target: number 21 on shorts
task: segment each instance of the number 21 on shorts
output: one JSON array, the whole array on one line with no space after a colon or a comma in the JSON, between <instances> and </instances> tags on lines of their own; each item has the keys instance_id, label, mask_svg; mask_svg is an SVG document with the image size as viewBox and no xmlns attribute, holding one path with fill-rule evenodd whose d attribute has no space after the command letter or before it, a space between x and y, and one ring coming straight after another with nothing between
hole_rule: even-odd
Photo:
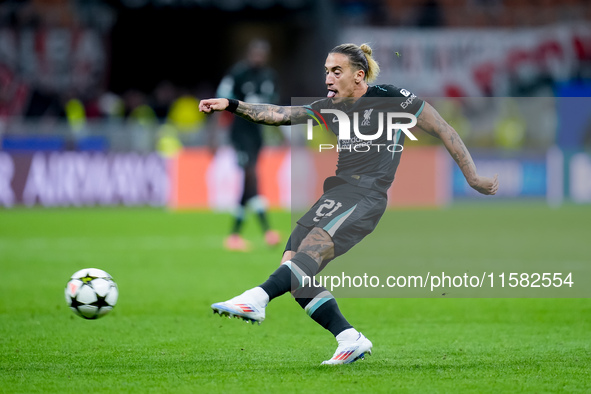
<instances>
[{"instance_id":1,"label":"number 21 on shorts","mask_svg":"<svg viewBox=\"0 0 591 394\"><path fill-rule=\"evenodd\" d=\"M316 215L313 220L318 223L323 217L331 217L338 209L342 207L342 204L331 199L325 199L323 204L320 205L316 211Z\"/></svg>"}]
</instances>

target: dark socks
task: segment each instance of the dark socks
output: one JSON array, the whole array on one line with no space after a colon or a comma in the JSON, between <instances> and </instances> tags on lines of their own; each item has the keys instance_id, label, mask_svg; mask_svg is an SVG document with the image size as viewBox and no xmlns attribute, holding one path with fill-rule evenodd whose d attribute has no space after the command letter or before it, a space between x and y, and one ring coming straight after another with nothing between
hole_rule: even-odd
<instances>
[{"instance_id":1,"label":"dark socks","mask_svg":"<svg viewBox=\"0 0 591 394\"><path fill-rule=\"evenodd\" d=\"M244 222L245 211L245 207L242 203L241 205L237 207L235 212L234 215L234 223L232 229L231 234L239 234L242 228L243 220Z\"/></svg>"},{"instance_id":2,"label":"dark socks","mask_svg":"<svg viewBox=\"0 0 591 394\"><path fill-rule=\"evenodd\" d=\"M264 233L268 231L270 227L268 221L267 216L265 211L258 211L257 214L262 230Z\"/></svg>"},{"instance_id":3,"label":"dark socks","mask_svg":"<svg viewBox=\"0 0 591 394\"><path fill-rule=\"evenodd\" d=\"M291 259L289 263L283 264L269 277L267 281L259 286L269 295L269 299L271 300L285 293L299 288L304 277L313 278L318 270L318 265L315 260L306 254L299 252Z\"/></svg>"},{"instance_id":4,"label":"dark socks","mask_svg":"<svg viewBox=\"0 0 591 394\"><path fill-rule=\"evenodd\" d=\"M318 270L318 265L315 260L304 253L297 253L288 264L283 264L260 286L269 296L269 301L289 291L293 291L295 299L311 318L323 327L331 332L335 337L343 331L352 327L342 314L335 299L330 292L320 285L312 278L313 284L307 279L303 279L304 277L313 278Z\"/></svg>"},{"instance_id":5,"label":"dark socks","mask_svg":"<svg viewBox=\"0 0 591 394\"><path fill-rule=\"evenodd\" d=\"M243 217L238 217L238 215L235 219L234 224L232 228L232 234L239 234L241 230L243 222Z\"/></svg>"},{"instance_id":6,"label":"dark socks","mask_svg":"<svg viewBox=\"0 0 591 394\"><path fill-rule=\"evenodd\" d=\"M269 301L285 293L290 290L291 286L291 271L289 267L282 264L264 283L259 286L269 295Z\"/></svg>"},{"instance_id":7,"label":"dark socks","mask_svg":"<svg viewBox=\"0 0 591 394\"><path fill-rule=\"evenodd\" d=\"M343 331L352 327L342 314L335 299L329 291L314 281L314 286L308 286L299 289L294 292L294 296L299 304L308 314L311 318L323 327L331 332L335 337Z\"/></svg>"}]
</instances>

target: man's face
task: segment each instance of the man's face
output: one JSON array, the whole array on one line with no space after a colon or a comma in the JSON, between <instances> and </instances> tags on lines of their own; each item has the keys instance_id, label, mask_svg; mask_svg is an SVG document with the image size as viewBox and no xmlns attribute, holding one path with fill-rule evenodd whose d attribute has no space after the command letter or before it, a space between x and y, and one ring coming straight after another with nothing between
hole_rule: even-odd
<instances>
[{"instance_id":1,"label":"man's face","mask_svg":"<svg viewBox=\"0 0 591 394\"><path fill-rule=\"evenodd\" d=\"M268 50L264 48L259 46L254 47L249 49L247 57L249 62L251 66L256 67L262 67L266 65L268 58L268 54L269 56Z\"/></svg>"},{"instance_id":2,"label":"man's face","mask_svg":"<svg viewBox=\"0 0 591 394\"><path fill-rule=\"evenodd\" d=\"M340 98L353 97L356 85L356 81L361 77L358 70L354 70L351 68L348 56L338 53L330 53L327 58L325 64L325 68L326 76L325 81L328 91L327 97L332 98Z\"/></svg>"}]
</instances>

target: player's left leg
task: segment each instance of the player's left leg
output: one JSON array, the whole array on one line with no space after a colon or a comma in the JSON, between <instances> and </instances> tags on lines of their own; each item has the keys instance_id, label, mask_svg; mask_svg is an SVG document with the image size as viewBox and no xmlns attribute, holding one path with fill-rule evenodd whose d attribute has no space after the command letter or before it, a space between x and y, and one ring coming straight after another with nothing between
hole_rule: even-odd
<instances>
[{"instance_id":1,"label":"player's left leg","mask_svg":"<svg viewBox=\"0 0 591 394\"><path fill-rule=\"evenodd\" d=\"M346 364L364 358L365 353L371 354L372 343L354 328L343 315L333 295L325 288L319 284L311 277L301 283L299 287L291 292L298 303L315 322L332 333L338 342L338 346L332 358L323 362L323 364ZM314 228L302 241L295 256L303 253L310 256L315 256L319 264L319 271L330 261L334 258L334 243L330 234L322 228ZM317 251L325 249L321 245L331 245L327 252L321 254Z\"/></svg>"},{"instance_id":2,"label":"player's left leg","mask_svg":"<svg viewBox=\"0 0 591 394\"><path fill-rule=\"evenodd\" d=\"M309 286L303 287L294 291L293 295L298 303L314 321L332 333L336 338L338 345L336 350L331 359L327 360L322 363L330 365L351 363L359 359L363 359L366 353L371 355L372 343L349 323L342 314L333 295L329 291L314 280Z\"/></svg>"},{"instance_id":3,"label":"player's left leg","mask_svg":"<svg viewBox=\"0 0 591 394\"><path fill-rule=\"evenodd\" d=\"M316 226L299 245L297 255L304 253L313 256L318 246L328 243L332 244L331 253L322 256L319 272L334 258L345 253L374 230L386 207L386 196L380 193L346 184L340 184L328 190L298 223L303 227L308 226ZM343 364L352 362L363 357L365 353L371 354L372 343L348 323L342 315L332 294L322 287L308 285L296 290L294 296L298 302L315 321L333 333L339 345L332 358L322 364Z\"/></svg>"}]
</instances>

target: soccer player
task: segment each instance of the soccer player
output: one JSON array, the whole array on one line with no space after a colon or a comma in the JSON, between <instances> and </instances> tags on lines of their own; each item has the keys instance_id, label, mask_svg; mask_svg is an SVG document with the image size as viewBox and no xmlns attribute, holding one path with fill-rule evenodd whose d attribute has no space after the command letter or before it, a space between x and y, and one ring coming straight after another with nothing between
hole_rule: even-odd
<instances>
[{"instance_id":1,"label":"soccer player","mask_svg":"<svg viewBox=\"0 0 591 394\"><path fill-rule=\"evenodd\" d=\"M244 169L244 180L241 200L234 214L234 222L231 233L224 243L227 249L241 251L248 250L248 243L240 236L246 212L246 207L250 206L256 213L264 233L265 242L270 246L276 246L280 241L279 233L270 228L266 212L266 202L258 193L258 185L256 168L259 154L263 143L261 128L258 124L253 123L241 118L236 118L232 124L230 132L231 142L237 154L238 164ZM258 39L250 42L248 46L246 59L236 64L222 80L217 91L217 96L240 100L249 103L275 102L277 97L275 72L267 66L270 48L267 41Z\"/></svg>"},{"instance_id":2,"label":"soccer player","mask_svg":"<svg viewBox=\"0 0 591 394\"><path fill-rule=\"evenodd\" d=\"M339 140L340 149L336 175L327 179L324 184L324 194L298 222L287 243L280 267L263 283L227 301L213 304L212 309L221 315L235 316L251 322L262 322L265 317L265 308L270 300L290 291L296 300L312 319L331 332L336 338L338 345L333 357L321 364L343 364L353 362L363 357L365 353L371 354L372 343L349 323L341 313L333 296L325 288L301 284L303 276L311 278L323 269L329 261L346 252L374 229L385 210L387 203L386 191L392 183L401 154L373 145L371 154L358 152L354 149L345 149L354 142ZM457 133L439 114L433 107L407 90L389 85L369 85L377 76L379 68L368 45L341 44L329 52L325 64L327 98L302 107L295 106L289 107L261 104L251 104L223 98L202 100L199 109L206 112L226 110L252 122L277 125L305 123L311 111L317 113L322 109L340 109L350 114L355 112L364 115L363 121L357 117L361 125L357 126L363 134L370 135L371 124L378 125L377 113L371 109L377 105L392 105L392 98L398 99L396 108L389 108L393 112L404 112L417 116L417 127L440 139L458 165L470 186L482 194L493 195L498 191L497 175L492 178L480 176L468 151ZM329 119L328 126L332 131L347 119ZM405 134L396 134L398 145L404 144Z\"/></svg>"}]
</instances>

